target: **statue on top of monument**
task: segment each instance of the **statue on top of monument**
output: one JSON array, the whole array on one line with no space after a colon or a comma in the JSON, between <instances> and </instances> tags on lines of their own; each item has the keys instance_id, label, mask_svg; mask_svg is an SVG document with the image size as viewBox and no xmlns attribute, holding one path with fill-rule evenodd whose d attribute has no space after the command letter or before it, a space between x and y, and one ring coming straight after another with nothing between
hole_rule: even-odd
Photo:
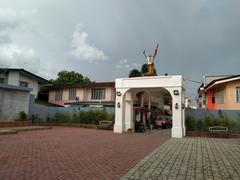
<instances>
[{"instance_id":1,"label":"statue on top of monument","mask_svg":"<svg viewBox=\"0 0 240 180\"><path fill-rule=\"evenodd\" d=\"M155 75L154 68L154 63L155 55L156 57L158 50L158 45L159 47L158 43L154 51L153 55L149 54L151 55L147 55L144 49L143 53L144 55L147 60L148 67L148 71L145 75L149 76L153 76Z\"/></svg>"}]
</instances>

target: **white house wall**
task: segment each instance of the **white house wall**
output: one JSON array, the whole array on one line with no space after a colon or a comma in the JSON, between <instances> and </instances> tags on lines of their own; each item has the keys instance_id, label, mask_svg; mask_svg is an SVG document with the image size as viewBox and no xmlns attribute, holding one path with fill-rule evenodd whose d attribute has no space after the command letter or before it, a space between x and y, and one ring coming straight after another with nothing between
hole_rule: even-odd
<instances>
[{"instance_id":1,"label":"white house wall","mask_svg":"<svg viewBox=\"0 0 240 180\"><path fill-rule=\"evenodd\" d=\"M26 76L20 74L19 76L19 80L18 84L20 81L26 82L28 83L28 87L32 88L33 90L29 93L32 94L36 97L34 98L36 98L38 94L39 89L38 82L37 80L30 78Z\"/></svg>"},{"instance_id":2,"label":"white house wall","mask_svg":"<svg viewBox=\"0 0 240 180\"><path fill-rule=\"evenodd\" d=\"M10 85L19 86L19 72L17 71L10 71L8 74L8 84Z\"/></svg>"},{"instance_id":3,"label":"white house wall","mask_svg":"<svg viewBox=\"0 0 240 180\"><path fill-rule=\"evenodd\" d=\"M8 76L5 75L6 82L5 80L5 82L10 85L19 86L20 86L20 81L22 81L27 82L29 86L27 87L32 88L32 92L31 90L30 94L33 94L35 97L36 98L38 94L39 87L38 85L38 81L34 79L28 77L18 72L20 71L9 71L8 74ZM2 74L1 77L4 77Z\"/></svg>"}]
</instances>

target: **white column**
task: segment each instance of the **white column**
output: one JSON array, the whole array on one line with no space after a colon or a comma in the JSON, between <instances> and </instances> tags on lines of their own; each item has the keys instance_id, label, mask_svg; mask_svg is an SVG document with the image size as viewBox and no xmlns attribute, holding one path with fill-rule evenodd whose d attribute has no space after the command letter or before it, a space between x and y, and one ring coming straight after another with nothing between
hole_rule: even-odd
<instances>
[{"instance_id":1,"label":"white column","mask_svg":"<svg viewBox=\"0 0 240 180\"><path fill-rule=\"evenodd\" d=\"M148 92L148 109L151 110L151 92Z\"/></svg>"},{"instance_id":2,"label":"white column","mask_svg":"<svg viewBox=\"0 0 240 180\"><path fill-rule=\"evenodd\" d=\"M125 100L125 131L129 130L127 129L132 129L132 131L134 130L133 115L133 95L129 90L127 93L126 91Z\"/></svg>"},{"instance_id":3,"label":"white column","mask_svg":"<svg viewBox=\"0 0 240 180\"><path fill-rule=\"evenodd\" d=\"M125 132L126 127L125 126L125 118L124 120L125 116L125 95L124 95L126 91L125 89L116 89L116 93L115 110L115 120L114 129L114 133L121 133Z\"/></svg>"},{"instance_id":4,"label":"white column","mask_svg":"<svg viewBox=\"0 0 240 180\"><path fill-rule=\"evenodd\" d=\"M182 111L182 92L181 88L171 88L169 90L172 96L172 128L171 133L172 137L177 138L182 138L184 136L183 131ZM179 95L175 95L173 94L173 90L177 90L179 91Z\"/></svg>"},{"instance_id":5,"label":"white column","mask_svg":"<svg viewBox=\"0 0 240 180\"><path fill-rule=\"evenodd\" d=\"M144 107L144 94L141 94L141 105L139 106Z\"/></svg>"},{"instance_id":6,"label":"white column","mask_svg":"<svg viewBox=\"0 0 240 180\"><path fill-rule=\"evenodd\" d=\"M182 107L182 122L183 132L183 136L186 136L186 132L185 119L185 106L184 109ZM185 102L185 91L183 88L182 93L182 104L186 103Z\"/></svg>"}]
</instances>

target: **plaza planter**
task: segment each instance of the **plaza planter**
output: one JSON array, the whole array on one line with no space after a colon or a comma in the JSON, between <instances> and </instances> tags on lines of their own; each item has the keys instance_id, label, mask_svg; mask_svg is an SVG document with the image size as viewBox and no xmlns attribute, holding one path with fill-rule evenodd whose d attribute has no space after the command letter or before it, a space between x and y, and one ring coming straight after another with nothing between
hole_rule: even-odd
<instances>
[{"instance_id":1,"label":"plaza planter","mask_svg":"<svg viewBox=\"0 0 240 180\"><path fill-rule=\"evenodd\" d=\"M28 126L32 126L32 122L30 121L0 121L0 127L13 127Z\"/></svg>"},{"instance_id":2,"label":"plaza planter","mask_svg":"<svg viewBox=\"0 0 240 180\"><path fill-rule=\"evenodd\" d=\"M82 128L97 129L97 125L91 124L77 124L71 123L73 124L69 123L46 123L42 122L44 123L35 123L32 125L43 126L56 126L69 127Z\"/></svg>"}]
</instances>

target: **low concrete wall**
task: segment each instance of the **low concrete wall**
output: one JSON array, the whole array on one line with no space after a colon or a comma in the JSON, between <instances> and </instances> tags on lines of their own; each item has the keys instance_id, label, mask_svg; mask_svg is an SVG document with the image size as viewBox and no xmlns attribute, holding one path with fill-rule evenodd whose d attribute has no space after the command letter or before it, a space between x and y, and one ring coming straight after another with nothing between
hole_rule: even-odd
<instances>
[{"instance_id":1,"label":"low concrete wall","mask_svg":"<svg viewBox=\"0 0 240 180\"><path fill-rule=\"evenodd\" d=\"M67 123L47 123L41 122L43 123L33 123L33 125L38 126L54 126L69 127L84 128L93 129L97 129L97 125L89 124L83 124L73 123L75 124Z\"/></svg>"},{"instance_id":2,"label":"low concrete wall","mask_svg":"<svg viewBox=\"0 0 240 180\"><path fill-rule=\"evenodd\" d=\"M2 121L0 123L0 127L12 127L27 126L32 126L32 122L30 121L15 121L11 122L7 121L6 122Z\"/></svg>"},{"instance_id":3,"label":"low concrete wall","mask_svg":"<svg viewBox=\"0 0 240 180\"><path fill-rule=\"evenodd\" d=\"M29 111L29 96L31 89L27 88L2 84L0 84L0 119L1 121L10 120L14 120L18 118L21 111L24 111L27 115Z\"/></svg>"}]
</instances>

